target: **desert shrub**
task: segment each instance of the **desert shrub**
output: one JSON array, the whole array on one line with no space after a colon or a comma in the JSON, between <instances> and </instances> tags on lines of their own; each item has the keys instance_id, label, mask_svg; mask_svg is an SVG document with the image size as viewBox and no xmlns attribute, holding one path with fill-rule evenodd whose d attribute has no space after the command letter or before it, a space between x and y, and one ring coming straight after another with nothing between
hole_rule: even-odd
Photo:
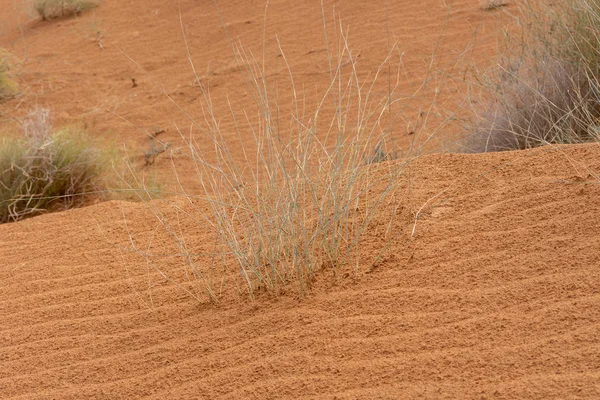
<instances>
[{"instance_id":1,"label":"desert shrub","mask_svg":"<svg viewBox=\"0 0 600 400\"><path fill-rule=\"evenodd\" d=\"M33 7L37 13L38 13L42 20L52 19L64 16L77 14L95 7L98 5L98 2L93 0L33 0Z\"/></svg>"},{"instance_id":2,"label":"desert shrub","mask_svg":"<svg viewBox=\"0 0 600 400\"><path fill-rule=\"evenodd\" d=\"M314 109L309 110L295 84L292 69L287 63L283 50L278 48L287 72L276 80L293 94L290 103L282 104L264 71L264 65L255 59L250 51L238 45L232 46L239 70L243 76L252 100L240 110L230 109L231 128L226 130L214 110L210 94L198 77L203 119L191 119L190 131L180 136L187 141L203 191L189 194L181 187L190 204L189 219L212 229L216 236L217 260L223 261L226 276L237 274L241 279L241 289L253 296L260 291L279 293L292 287L304 294L319 270L333 275L356 268L359 262L359 249L374 220L385 214L379 243L370 245L374 252L372 262L394 237L400 218L398 193L405 163L393 160L397 155L390 147L390 131L385 129L395 85L391 83L390 91L376 93L374 87L388 60L371 76L368 84L360 80L354 56L348 48L346 38L342 37L339 44L340 54L330 55L330 79L317 96ZM198 249L188 247L186 235L155 201L147 201L148 206L176 244L182 258L212 300L219 298L212 285L213 280L196 262ZM135 252L146 254L147 250L135 248Z\"/></svg>"},{"instance_id":3,"label":"desert shrub","mask_svg":"<svg viewBox=\"0 0 600 400\"><path fill-rule=\"evenodd\" d=\"M15 80L14 73L14 57L9 53L4 50L0 49L0 101L8 99L14 97L18 92L18 86Z\"/></svg>"},{"instance_id":4,"label":"desert shrub","mask_svg":"<svg viewBox=\"0 0 600 400\"><path fill-rule=\"evenodd\" d=\"M475 123L470 128L470 135L464 142L466 150L474 152L522 149L553 143L580 143L597 139L600 114L600 85L598 80L600 71L600 0L559 0L553 3L536 1L516 2L518 15L515 26L509 27L505 43L502 47L498 66L484 75L482 80L484 89L484 107L476 109Z\"/></svg>"},{"instance_id":5,"label":"desert shrub","mask_svg":"<svg viewBox=\"0 0 600 400\"><path fill-rule=\"evenodd\" d=\"M22 138L3 138L0 142L0 223L15 221L50 210L58 208L66 209L82 204L90 193L99 189L102 166L101 152L95 149L82 133L69 129L52 131L47 110L37 109L29 114L23 125L24 134Z\"/></svg>"}]
</instances>

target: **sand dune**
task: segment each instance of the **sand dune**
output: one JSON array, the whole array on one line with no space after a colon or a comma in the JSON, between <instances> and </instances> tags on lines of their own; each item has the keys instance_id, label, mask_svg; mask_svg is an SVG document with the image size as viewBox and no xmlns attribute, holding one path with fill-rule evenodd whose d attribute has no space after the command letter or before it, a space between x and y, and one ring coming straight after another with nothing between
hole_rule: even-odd
<instances>
[{"instance_id":1,"label":"sand dune","mask_svg":"<svg viewBox=\"0 0 600 400\"><path fill-rule=\"evenodd\" d=\"M434 154L417 157L408 166L404 209L399 211L406 224L383 259L339 276L321 270L307 294L258 295L253 301L238 287L235 272L225 273L218 304L208 303L201 286L181 268L174 247L146 204L114 200L0 226L0 399L396 399L400 398L461 399L598 399L600 390L600 146L595 145L545 147L526 151L478 155ZM83 121L90 131L135 149L134 160L142 161L140 149L147 142L143 129L165 128L164 138L178 146L181 139L172 125L189 123L150 80L154 79L181 104L192 109L198 97L183 44L179 13L199 71L211 86L216 108L244 109L247 101L213 4L207 1L106 0L94 12L43 23L20 12L11 1L0 2L0 13L7 16L0 45L27 60L20 71L27 90L20 99L1 104L2 123L12 127L33 103L52 108L56 124ZM388 37L397 40L404 75L398 96L413 94L426 77L437 84L398 123L398 147L404 149L412 144L411 127L432 92L437 98L432 117L454 107L465 56L468 65L486 66L493 62L496 14L481 11L477 1L351 1L325 1L326 21L332 28L334 10L355 35L350 37L365 76L376 69L389 51ZM256 50L267 35L266 59L277 60L276 33L299 80L308 88L318 87L328 76L320 2L270 1L265 32L265 2L222 1L222 12L230 34ZM185 209L186 199L174 197L152 203L174 218L185 232L187 245L202 254L213 251L214 234L196 222L180 218L169 204ZM173 161L185 187L195 190L194 164L182 157ZM171 160L159 157L153 171L168 187L172 182ZM360 245L365 259L381 246L382 239L375 228ZM436 146L460 132L462 121L451 122ZM434 55L436 70L444 73L434 79L427 71ZM202 269L221 268L212 259L201 259ZM281 91L283 105L292 95ZM497 12L511 12L511 4Z\"/></svg>"},{"instance_id":2,"label":"sand dune","mask_svg":"<svg viewBox=\"0 0 600 400\"><path fill-rule=\"evenodd\" d=\"M413 239L399 238L386 262L373 269L366 268L326 289L317 286L310 295L300 299L293 296L259 299L253 304L240 296L217 305L199 304L168 283L152 289L158 304L148 309L132 286L145 275L144 266L123 263L101 232L120 229L122 210L147 222L145 205L112 202L1 226L0 271L2 398L380 398L597 398L600 394L600 331L599 212L597 204L600 148L595 144L489 155L438 155L421 158L414 166L414 204L420 204L437 191L447 189L441 204L430 209L418 222Z\"/></svg>"}]
</instances>

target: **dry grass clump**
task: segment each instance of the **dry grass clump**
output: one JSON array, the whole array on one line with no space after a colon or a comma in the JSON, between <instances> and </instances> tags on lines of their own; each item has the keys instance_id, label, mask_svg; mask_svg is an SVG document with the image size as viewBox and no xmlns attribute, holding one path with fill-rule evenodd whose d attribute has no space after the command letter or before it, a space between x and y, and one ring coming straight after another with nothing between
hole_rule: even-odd
<instances>
[{"instance_id":1,"label":"dry grass clump","mask_svg":"<svg viewBox=\"0 0 600 400\"><path fill-rule=\"evenodd\" d=\"M377 165L389 152L384 145L389 139L383 129L391 95L378 97L369 91L374 87L360 84L353 57L344 38L338 64L331 67L331 81L316 109L306 114L295 86L291 69L288 64L288 78L293 94L293 103L287 120L277 115L282 106L271 100L266 78L257 61L241 48L237 48L236 55L257 106L259 121L250 125L254 143L252 154L246 153L245 162L234 161L233 149L242 143L229 141L214 122L208 132L216 148L216 161L211 161L194 145L192 149L212 214L207 219L236 263L250 294L261 288L277 293L292 281L301 293L305 291L316 273L323 270L334 274L345 266L355 265L359 247L370 223L397 193L399 179L402 173L402 163ZM328 106L335 110L328 121L319 121L321 109ZM349 69L345 74L341 67L344 59L350 59ZM374 161L373 154L383 156ZM374 80L380 75L380 70L375 73Z\"/></svg>"},{"instance_id":2,"label":"dry grass clump","mask_svg":"<svg viewBox=\"0 0 600 400\"><path fill-rule=\"evenodd\" d=\"M94 0L33 0L33 7L37 13L38 13L42 20L46 20L71 15L75 15L98 6L98 1Z\"/></svg>"},{"instance_id":3,"label":"dry grass clump","mask_svg":"<svg viewBox=\"0 0 600 400\"><path fill-rule=\"evenodd\" d=\"M14 73L14 57L9 53L2 49L0 49L0 101L9 99L13 97L18 94L19 90L18 86L15 80Z\"/></svg>"},{"instance_id":4,"label":"dry grass clump","mask_svg":"<svg viewBox=\"0 0 600 400\"><path fill-rule=\"evenodd\" d=\"M82 204L89 193L98 190L102 168L101 153L93 147L89 141L79 133L68 129L52 132L48 110L36 109L29 114L23 125L24 137L20 139L5 138L0 141L0 223L15 221L53 209L61 208L66 209Z\"/></svg>"},{"instance_id":5,"label":"dry grass clump","mask_svg":"<svg viewBox=\"0 0 600 400\"><path fill-rule=\"evenodd\" d=\"M476 121L471 130L471 135L465 142L465 149L472 152L495 151L529 148L552 143L580 143L598 139L600 115L600 0L559 0L551 3L532 1L518 2L517 29L510 30L497 68L484 76L483 85L486 96L485 107L476 113Z\"/></svg>"},{"instance_id":6,"label":"dry grass clump","mask_svg":"<svg viewBox=\"0 0 600 400\"><path fill-rule=\"evenodd\" d=\"M338 47L340 55L329 55L330 79L319 95L314 109L307 111L303 93L298 93L292 70L282 49L278 49L286 69L286 75L276 77L277 85L285 86L292 95L291 103L281 104L272 78L268 78L263 66L249 51L238 45L232 45L235 57L252 99L244 110L230 109L231 129L224 131L221 119L215 114L210 94L197 75L197 84L201 91L203 120L191 119L190 131L181 135L187 142L204 193L188 195L190 207L195 210L189 218L213 229L217 238L214 260L222 260L227 271L236 271L242 282L240 288L252 296L261 291L279 294L292 284L302 294L319 271L332 274L357 267L359 248L374 219L381 220L382 209L390 212L383 217L380 245L371 248L382 252L398 232L400 203L399 184L404 165L400 161L381 163L396 157L395 151L388 148L390 132L385 129L394 88L393 81L389 92L376 94L373 89L388 60L371 76L368 84L360 81L354 56L347 46L346 38L342 36ZM188 240L176 221L169 221L157 203L148 201L148 206L176 244L184 261L203 286L212 302L218 298L218 291L211 284L212 278L196 264L197 249L187 247Z\"/></svg>"}]
</instances>

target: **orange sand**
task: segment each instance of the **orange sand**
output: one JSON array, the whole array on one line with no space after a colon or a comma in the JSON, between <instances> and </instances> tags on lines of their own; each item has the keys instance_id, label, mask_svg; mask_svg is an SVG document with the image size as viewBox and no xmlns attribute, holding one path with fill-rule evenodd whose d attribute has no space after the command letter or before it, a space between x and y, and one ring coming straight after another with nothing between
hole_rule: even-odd
<instances>
[{"instance_id":1,"label":"orange sand","mask_svg":"<svg viewBox=\"0 0 600 400\"><path fill-rule=\"evenodd\" d=\"M600 185L600 148L596 145L547 147L529 151L475 155L438 154L420 157L411 164L406 202L407 229L397 237L388 255L376 264L363 263L355 272L335 277L326 271L319 274L308 295L259 296L253 303L230 282L217 305L197 301L155 271L139 255L131 254L130 238L142 249L152 240L155 255L173 250L144 204L113 201L0 226L0 397L4 399L119 399L144 398L179 399L396 399L400 398L507 399L600 399ZM165 128L163 140L181 143L175 127L190 124L150 80L150 76L181 104L193 110L198 94L184 51L179 13L199 72L210 84L214 99L230 98L233 108L242 109L248 101L211 1L105 0L98 9L75 18L41 22L16 12L12 0L0 1L0 45L27 61L21 66L23 97L0 105L2 123L11 126L34 104L51 107L57 124L83 121L91 132L129 146L138 162L147 139L142 129ZM388 2L389 37L397 39L406 75L398 93L411 93L422 82L436 45L443 49L436 57L436 66L452 65L479 30L481 36L470 61L485 64L493 51L494 15L482 12L475 0L456 1L450 9L438 0L417 1ZM267 10L266 59L276 59L275 34L279 36L296 78L310 89L327 81L320 4L313 1L271 1ZM351 32L350 43L360 54L359 66L366 73L375 69L388 52L385 1L325 1L328 26L333 26L333 8ZM220 4L229 32L259 53L263 38L264 2L231 0ZM211 252L214 235L203 226L183 220L189 247ZM419 109L418 103L398 125L398 147L407 147L412 139L405 128ZM155 261L178 282L185 282L177 261L156 255ZM452 109L454 96L465 87L445 85L435 104ZM193 190L192 164L183 158L174 158L184 184ZM165 181L172 175L169 157L159 158L153 171ZM384 239L376 229L365 238L364 257ZM448 127L448 136L460 131L459 122ZM203 259L201 268L212 269L211 259ZM445 69L456 83L457 68ZM227 105L220 99L215 106L222 112ZM146 72L131 62L123 53L136 60ZM102 49L95 33L102 31ZM195 291L194 281L182 287Z\"/></svg>"}]
</instances>

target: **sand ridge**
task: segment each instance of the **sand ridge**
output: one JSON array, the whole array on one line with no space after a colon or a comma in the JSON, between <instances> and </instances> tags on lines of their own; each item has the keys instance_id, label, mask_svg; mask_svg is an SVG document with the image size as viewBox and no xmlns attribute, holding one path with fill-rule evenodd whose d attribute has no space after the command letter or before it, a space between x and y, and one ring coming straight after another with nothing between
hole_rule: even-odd
<instances>
[{"instance_id":1,"label":"sand ridge","mask_svg":"<svg viewBox=\"0 0 600 400\"><path fill-rule=\"evenodd\" d=\"M597 145L547 147L528 151L478 155L436 154L417 157L407 168L405 203L398 213L407 225L381 261L361 264L356 272L334 277L328 271L318 274L309 294L298 296L292 289L278 297L266 294L252 301L237 289L235 272L228 274L218 304L209 304L198 282L190 278L174 253L176 249L146 203L111 201L0 226L0 397L8 399L128 399L132 398L217 399L368 399L428 398L479 399L600 399L600 255L599 191L600 149ZM163 139L180 146L174 124L189 124L149 79L154 78L178 103L193 110L199 95L185 55L178 13L202 78L209 82L214 99L229 98L234 108L242 109L248 101L213 5L209 1L105 0L95 12L43 23L14 10L14 2L0 2L0 14L5 15L0 44L25 60L21 75L27 90L20 99L2 104L2 123L16 124L29 103L52 107L56 124L84 122L91 131L138 149L147 143L143 129L166 128ZM351 30L350 42L360 55L361 74L374 71L389 51L385 25L389 23L390 37L397 39L406 75L398 95L410 94L423 82L435 46L445 49L435 61L448 75L461 76L454 68L478 30L478 48L469 57L485 66L494 50L495 14L481 12L476 1L324 2L328 27L333 27L334 10ZM266 59L277 58L276 33L299 80L312 89L328 78L319 2L270 1L268 11ZM227 30L253 49L262 48L265 2L220 1ZM188 245L199 253L213 252L214 234L177 211L189 206L186 199L177 197L154 203L185 230ZM181 156L173 161L190 192L195 188L194 166ZM454 104L453 94L465 89L448 81L439 95L436 112ZM365 260L382 244L376 228L361 243ZM159 179L172 179L171 160L159 157L154 167ZM397 140L401 149L412 142L404 119ZM198 262L205 271L220 267L208 257ZM282 104L289 100L291 93L281 92ZM142 252L151 248L150 265ZM460 120L448 130L461 128ZM101 47L96 32L103 32ZM383 218L373 226L386 226Z\"/></svg>"},{"instance_id":2,"label":"sand ridge","mask_svg":"<svg viewBox=\"0 0 600 400\"><path fill-rule=\"evenodd\" d=\"M600 297L598 262L597 183L600 149L596 144L490 155L435 155L422 158L414 165L414 201L418 204L441 188L453 187L443 201L419 220L412 243L405 237L397 241L389 258L374 270L365 269L325 290L316 289L304 299L287 296L250 302L241 297L215 305L201 305L169 284L153 287L156 305L148 309L132 289L132 281L146 278L143 264L124 265L100 232L76 222L87 215L108 225L119 225L123 207L143 221L144 204L106 203L78 210L52 214L0 227L3 239L0 254L2 285L0 301L3 369L0 385L4 398L286 398L594 398L598 396ZM46 246L31 246L32 237ZM43 228L63 225L59 232Z\"/></svg>"}]
</instances>

